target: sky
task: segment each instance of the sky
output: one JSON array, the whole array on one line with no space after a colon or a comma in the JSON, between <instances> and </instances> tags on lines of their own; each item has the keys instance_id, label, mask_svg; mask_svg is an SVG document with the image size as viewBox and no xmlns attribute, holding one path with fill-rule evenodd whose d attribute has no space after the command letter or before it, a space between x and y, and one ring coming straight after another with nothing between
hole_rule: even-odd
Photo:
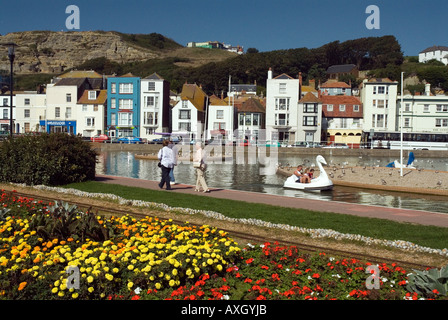
<instances>
[{"instance_id":1,"label":"sky","mask_svg":"<svg viewBox=\"0 0 448 320\"><path fill-rule=\"evenodd\" d=\"M448 36L446 24L448 17L448 0L425 1L421 0L238 0L127 0L123 1L109 0L52 0L26 1L22 0L2 1L0 6L0 34L4 35L11 32L39 30L64 31L117 31L125 33L159 33L185 46L189 42L218 41L235 46L240 45L246 49L255 48L261 51L267 51L297 48L316 48L333 41L345 41L364 37L395 36L400 44L405 56L416 56L421 51L434 45L448 46ZM66 8L70 5L76 5L79 9L79 29L69 30L65 22L73 12L66 13ZM373 17L373 11L365 12L369 5L375 5L380 11L373 22L377 22L379 29L370 29L366 27L366 21Z\"/></svg>"}]
</instances>

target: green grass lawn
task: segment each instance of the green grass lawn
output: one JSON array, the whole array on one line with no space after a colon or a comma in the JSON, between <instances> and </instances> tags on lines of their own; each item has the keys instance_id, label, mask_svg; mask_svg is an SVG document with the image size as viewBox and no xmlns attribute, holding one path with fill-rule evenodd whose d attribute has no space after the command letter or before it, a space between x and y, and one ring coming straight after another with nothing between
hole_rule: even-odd
<instances>
[{"instance_id":1,"label":"green grass lawn","mask_svg":"<svg viewBox=\"0 0 448 320\"><path fill-rule=\"evenodd\" d=\"M299 227L316 229L321 228L334 230L342 233L357 234L378 239L393 240L405 240L419 245L437 249L448 248L448 228L432 226L414 225L406 223L401 223L380 219L359 217L348 215L282 207L231 200L155 190L101 183L92 181L89 182L67 185L66 188L72 188L87 192L114 194L126 199L139 200L166 204L170 206L215 211L232 218L252 218L270 222L290 225Z\"/></svg>"}]
</instances>

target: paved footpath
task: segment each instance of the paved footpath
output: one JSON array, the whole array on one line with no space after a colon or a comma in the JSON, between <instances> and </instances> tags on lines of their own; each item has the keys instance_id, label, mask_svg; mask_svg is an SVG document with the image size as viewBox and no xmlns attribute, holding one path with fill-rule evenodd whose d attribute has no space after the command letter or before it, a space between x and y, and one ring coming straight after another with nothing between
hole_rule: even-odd
<instances>
[{"instance_id":1,"label":"paved footpath","mask_svg":"<svg viewBox=\"0 0 448 320\"><path fill-rule=\"evenodd\" d=\"M270 205L306 209L315 211L339 213L359 216L364 217L385 219L416 224L448 227L448 214L439 213L415 210L392 208L366 205L354 204L340 202L297 198L236 190L219 189L210 187L211 193L195 192L193 185L180 184L172 185L173 190L169 191L163 190L165 192L192 194L211 197L266 204ZM159 181L155 181L124 177L101 175L96 175L96 181L105 183L114 184L158 190L161 190L158 186Z\"/></svg>"}]
</instances>

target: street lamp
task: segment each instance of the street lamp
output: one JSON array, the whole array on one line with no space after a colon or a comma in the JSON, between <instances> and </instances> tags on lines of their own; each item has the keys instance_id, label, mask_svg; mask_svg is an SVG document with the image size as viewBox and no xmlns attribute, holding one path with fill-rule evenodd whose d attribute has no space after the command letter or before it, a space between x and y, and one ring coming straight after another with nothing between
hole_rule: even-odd
<instances>
[{"instance_id":1,"label":"street lamp","mask_svg":"<svg viewBox=\"0 0 448 320\"><path fill-rule=\"evenodd\" d=\"M5 43L1 45L8 47L8 55L10 62L10 83L9 87L10 91L10 116L9 114L10 120L10 135L12 138L13 132L13 64L15 57L15 47L18 45L10 41L10 43Z\"/></svg>"}]
</instances>

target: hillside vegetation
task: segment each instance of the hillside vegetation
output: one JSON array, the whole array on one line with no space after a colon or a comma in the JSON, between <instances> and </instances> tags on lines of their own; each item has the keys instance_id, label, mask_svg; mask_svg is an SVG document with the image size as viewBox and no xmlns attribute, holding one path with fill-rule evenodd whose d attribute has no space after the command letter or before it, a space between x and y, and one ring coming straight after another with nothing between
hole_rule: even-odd
<instances>
[{"instance_id":1,"label":"hillside vegetation","mask_svg":"<svg viewBox=\"0 0 448 320\"><path fill-rule=\"evenodd\" d=\"M400 44L394 36L372 37L356 39L343 42L335 41L314 49L301 48L263 52L252 50L242 56L222 50L199 48L187 48L157 33L145 34L125 34L109 31L108 36L112 35L120 37L125 45L140 51L151 52L152 57L124 61L114 60L105 55L85 60L72 68L79 69L91 69L106 75L121 75L129 72L142 78L156 72L171 83L172 90L179 92L185 82L201 84L204 90L209 94L220 94L228 89L229 76L232 76L232 83L257 83L259 92L265 92L265 87L268 69L272 67L275 76L284 73L296 78L301 71L305 84L311 79L322 82L326 81L326 71L329 66L337 64L354 64L362 71L369 71L368 76L385 77L400 81L402 71L406 71L406 77L417 76L420 81L426 80L435 86L448 90L448 67L434 63L420 64L416 58L404 59ZM45 79L50 79L56 73L42 73L38 76L20 76L17 82L19 89L33 89ZM357 79L350 79L354 85L358 83ZM411 89L420 91L421 85Z\"/></svg>"}]
</instances>

